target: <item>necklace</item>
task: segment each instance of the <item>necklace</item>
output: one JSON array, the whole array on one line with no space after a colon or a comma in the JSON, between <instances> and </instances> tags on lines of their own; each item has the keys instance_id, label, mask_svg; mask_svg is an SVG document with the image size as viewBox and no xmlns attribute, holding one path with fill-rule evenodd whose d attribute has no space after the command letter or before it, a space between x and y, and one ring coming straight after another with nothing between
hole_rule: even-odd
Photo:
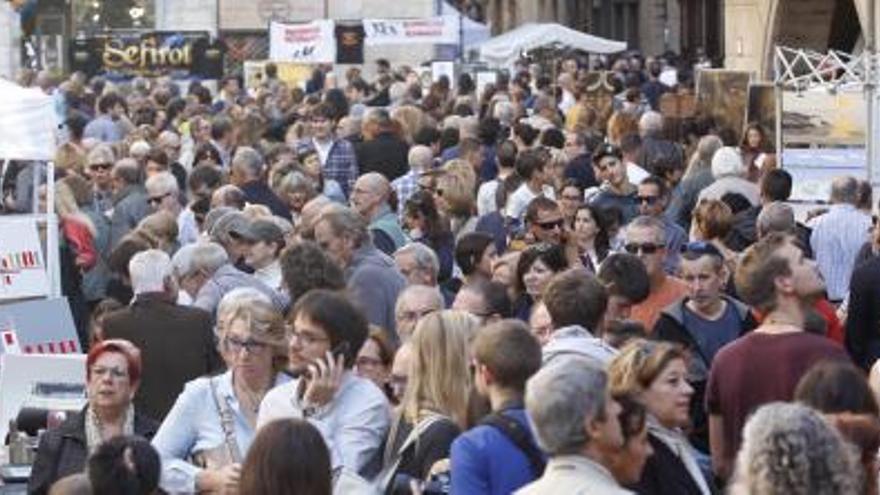
<instances>
[{"instance_id":1,"label":"necklace","mask_svg":"<svg viewBox=\"0 0 880 495\"><path fill-rule=\"evenodd\" d=\"M268 390L268 386L255 392L253 391L243 383L234 383L235 389L239 397L239 401L243 407L248 409L252 413L256 414L258 411L263 398Z\"/></svg>"}]
</instances>

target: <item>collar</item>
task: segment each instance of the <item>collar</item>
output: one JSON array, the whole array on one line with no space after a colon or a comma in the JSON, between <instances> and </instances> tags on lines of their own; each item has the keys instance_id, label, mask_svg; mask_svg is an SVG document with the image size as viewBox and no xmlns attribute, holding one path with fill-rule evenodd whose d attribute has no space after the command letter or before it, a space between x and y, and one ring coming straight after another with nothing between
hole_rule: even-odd
<instances>
[{"instance_id":1,"label":"collar","mask_svg":"<svg viewBox=\"0 0 880 495\"><path fill-rule=\"evenodd\" d=\"M173 302L167 293L163 292L144 292L135 294L131 301L130 305L154 303L160 303L173 304Z\"/></svg>"},{"instance_id":2,"label":"collar","mask_svg":"<svg viewBox=\"0 0 880 495\"><path fill-rule=\"evenodd\" d=\"M589 458L582 455L559 455L551 458L547 466L547 471L567 471L571 470L582 471L588 471L603 479L608 483L614 486L620 486L607 468L601 464Z\"/></svg>"}]
</instances>

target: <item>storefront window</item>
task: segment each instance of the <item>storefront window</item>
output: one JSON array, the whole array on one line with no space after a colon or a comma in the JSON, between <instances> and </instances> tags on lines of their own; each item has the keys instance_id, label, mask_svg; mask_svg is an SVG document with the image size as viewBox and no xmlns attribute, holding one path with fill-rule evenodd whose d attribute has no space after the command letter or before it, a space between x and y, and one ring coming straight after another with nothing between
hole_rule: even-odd
<instances>
[{"instance_id":1,"label":"storefront window","mask_svg":"<svg viewBox=\"0 0 880 495\"><path fill-rule=\"evenodd\" d=\"M120 29L155 29L155 7L154 0L73 0L74 28L76 32L91 33Z\"/></svg>"}]
</instances>

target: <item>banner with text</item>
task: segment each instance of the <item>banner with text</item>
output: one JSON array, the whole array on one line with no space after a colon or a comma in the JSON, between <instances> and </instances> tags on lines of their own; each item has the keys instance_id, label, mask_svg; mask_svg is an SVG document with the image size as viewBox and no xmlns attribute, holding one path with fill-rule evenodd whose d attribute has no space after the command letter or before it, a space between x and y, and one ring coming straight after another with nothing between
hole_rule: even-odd
<instances>
[{"instance_id":1,"label":"banner with text","mask_svg":"<svg viewBox=\"0 0 880 495\"><path fill-rule=\"evenodd\" d=\"M366 34L366 45L408 44L417 43L440 44L457 44L459 40L459 26L454 16L437 17L414 19L364 19L363 24Z\"/></svg>"},{"instance_id":2,"label":"banner with text","mask_svg":"<svg viewBox=\"0 0 880 495\"><path fill-rule=\"evenodd\" d=\"M334 22L330 20L318 20L308 23L299 23L295 24L275 22L270 23L270 59L274 61L304 63L334 63L336 59L336 41L334 35Z\"/></svg>"}]
</instances>

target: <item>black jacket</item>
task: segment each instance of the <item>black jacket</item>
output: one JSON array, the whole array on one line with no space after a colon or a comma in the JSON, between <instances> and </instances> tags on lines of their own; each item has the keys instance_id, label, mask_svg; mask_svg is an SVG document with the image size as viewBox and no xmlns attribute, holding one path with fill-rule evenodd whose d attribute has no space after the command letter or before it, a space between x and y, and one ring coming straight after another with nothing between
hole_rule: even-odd
<instances>
[{"instance_id":1,"label":"black jacket","mask_svg":"<svg viewBox=\"0 0 880 495\"><path fill-rule=\"evenodd\" d=\"M179 306L167 301L163 294L139 294L131 306L107 315L103 322L105 338L119 338L129 340L141 350L143 369L139 390L134 400L135 407L146 415L159 421L163 420L188 381L221 369L223 365L216 348L211 315L199 309Z\"/></svg>"},{"instance_id":2,"label":"black jacket","mask_svg":"<svg viewBox=\"0 0 880 495\"><path fill-rule=\"evenodd\" d=\"M377 172L383 174L390 182L407 173L409 169L408 160L409 145L389 132L378 134L374 139L357 144L355 148L358 166L361 175L371 172Z\"/></svg>"},{"instance_id":3,"label":"black jacket","mask_svg":"<svg viewBox=\"0 0 880 495\"><path fill-rule=\"evenodd\" d=\"M248 203L264 205L270 209L273 215L290 220L291 216L289 207L277 196L267 184L261 181L252 181L240 186L245 195L245 199Z\"/></svg>"},{"instance_id":4,"label":"black jacket","mask_svg":"<svg viewBox=\"0 0 880 495\"><path fill-rule=\"evenodd\" d=\"M845 345L846 349L856 364L866 370L870 369L876 359L880 358L880 296L880 257L872 257L854 268L851 278L848 311L845 333Z\"/></svg>"},{"instance_id":5,"label":"black jacket","mask_svg":"<svg viewBox=\"0 0 880 495\"><path fill-rule=\"evenodd\" d=\"M684 324L684 306L689 300L685 297L663 310L653 330L653 334L656 339L674 342L680 344L690 352L693 359L689 361L688 381L694 390L690 406L690 413L693 423L689 439L694 446L706 452L709 452L708 437L708 419L705 412L704 399L706 386L711 365L710 358L699 348L695 336ZM740 337L754 329L757 323L747 305L728 296L722 296L727 303L733 305L740 318Z\"/></svg>"},{"instance_id":6,"label":"black jacket","mask_svg":"<svg viewBox=\"0 0 880 495\"><path fill-rule=\"evenodd\" d=\"M28 484L28 493L41 495L47 493L54 482L66 476L82 472L85 468L88 456L88 452L85 428L85 409L79 413L69 416L57 429L45 432L41 437L36 457ZM159 423L136 412L134 419L134 433L148 440L152 439L159 427Z\"/></svg>"},{"instance_id":7,"label":"black jacket","mask_svg":"<svg viewBox=\"0 0 880 495\"><path fill-rule=\"evenodd\" d=\"M649 433L649 441L653 450L653 454L647 461L643 470L641 478L637 484L626 487L641 495L665 495L669 494L682 495L702 495L701 491L682 461L671 451L663 441Z\"/></svg>"}]
</instances>

